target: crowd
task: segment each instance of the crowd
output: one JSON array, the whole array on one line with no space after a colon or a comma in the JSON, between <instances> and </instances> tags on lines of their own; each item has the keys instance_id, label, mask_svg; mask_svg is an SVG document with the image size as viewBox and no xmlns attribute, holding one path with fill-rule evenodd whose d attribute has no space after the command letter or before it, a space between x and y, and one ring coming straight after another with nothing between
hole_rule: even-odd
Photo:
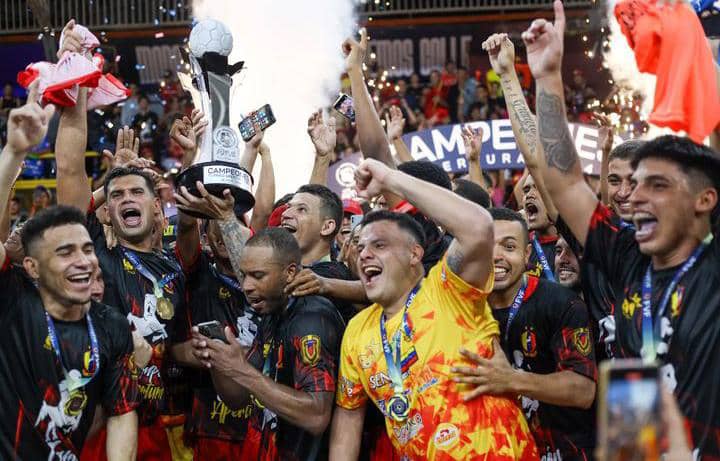
<instances>
[{"instance_id":1,"label":"crowd","mask_svg":"<svg viewBox=\"0 0 720 461\"><path fill-rule=\"evenodd\" d=\"M149 99L135 91L122 107L87 112L88 88L79 87L76 104L61 108L40 103L38 83L31 83L26 103L7 98L7 136L0 159L0 203L9 202L1 221L0 315L7 330L1 337L0 456L4 459L95 460L252 460L589 459L657 459L659 449L667 460L720 459L720 379L712 367L720 354L718 285L720 156L714 149L674 135L617 144L606 130L604 172L596 184L584 176L567 124L572 102L561 75L565 18L562 2L555 0L555 22L538 19L522 34L528 65L518 67L514 45L506 34L493 34L483 44L494 76L486 87L451 65L431 77L430 86L421 90L416 78L397 82L386 100L369 56L366 30L342 43L346 67L345 90L353 96L356 118L351 137L319 111L309 117L307 131L317 155L309 182L290 195L276 198L272 146L265 143L260 129L245 145L240 165L248 171L260 160L253 213L237 215L233 194L211 195L200 182L197 194L173 185L165 170L190 168L209 116L188 105L171 75L164 84L164 114L153 112ZM482 173L482 132L468 128L462 132L470 170L452 178L438 165L412 159L399 134L422 124L469 120L508 116L527 167L506 199L495 192L504 185ZM623 446L610 445L597 423L598 364L633 357L654 368L667 390L657 396L664 442L655 444L643 430ZM30 217L10 197L26 157L47 135L55 117L56 196L39 189ZM332 156L353 144L365 156L355 173L357 200L342 200L325 185ZM88 181L85 153L106 113L120 128L112 136L114 145L104 153L105 170ZM66 26L58 55L86 53L73 21ZM595 97L576 73L571 92ZM534 80L536 96L529 98L527 80ZM634 418L620 416L631 432Z\"/></svg>"}]
</instances>

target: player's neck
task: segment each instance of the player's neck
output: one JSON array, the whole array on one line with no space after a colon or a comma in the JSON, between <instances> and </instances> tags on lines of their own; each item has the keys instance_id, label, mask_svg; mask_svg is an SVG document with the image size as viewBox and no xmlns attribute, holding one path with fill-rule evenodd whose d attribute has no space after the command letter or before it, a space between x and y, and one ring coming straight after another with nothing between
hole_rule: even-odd
<instances>
[{"instance_id":1,"label":"player's neck","mask_svg":"<svg viewBox=\"0 0 720 461\"><path fill-rule=\"evenodd\" d=\"M84 304L65 304L58 300L46 290L40 287L39 286L39 291L43 304L44 308L50 315L54 319L64 321L76 321L81 320L89 309L90 305L90 301Z\"/></svg>"},{"instance_id":2,"label":"player's neck","mask_svg":"<svg viewBox=\"0 0 720 461\"><path fill-rule=\"evenodd\" d=\"M135 251L148 253L154 251L154 245L152 233L146 237L141 240L133 242L127 240L123 238L118 236L118 243L124 247L131 250Z\"/></svg>"},{"instance_id":3,"label":"player's neck","mask_svg":"<svg viewBox=\"0 0 720 461\"><path fill-rule=\"evenodd\" d=\"M709 222L702 225L697 225L697 231L691 231L676 245L669 251L663 254L652 255L652 265L654 270L662 270L682 265L688 259L703 240L711 231Z\"/></svg>"},{"instance_id":4,"label":"player's neck","mask_svg":"<svg viewBox=\"0 0 720 461\"><path fill-rule=\"evenodd\" d=\"M501 309L509 307L513 302L515 297L523 284L524 277L522 276L505 290L494 290L488 297L488 302L492 309Z\"/></svg>"},{"instance_id":5,"label":"player's neck","mask_svg":"<svg viewBox=\"0 0 720 461\"><path fill-rule=\"evenodd\" d=\"M412 291L421 281L423 277L423 273L419 273L404 280L405 283L398 283L398 287L402 285L403 289L399 290L395 298L387 301L383 305L383 311L387 319L389 319L393 317L404 309L409 296Z\"/></svg>"},{"instance_id":6,"label":"player's neck","mask_svg":"<svg viewBox=\"0 0 720 461\"><path fill-rule=\"evenodd\" d=\"M309 266L327 257L330 253L330 247L329 243L323 240L319 240L310 248L303 252L301 263L306 266Z\"/></svg>"}]
</instances>

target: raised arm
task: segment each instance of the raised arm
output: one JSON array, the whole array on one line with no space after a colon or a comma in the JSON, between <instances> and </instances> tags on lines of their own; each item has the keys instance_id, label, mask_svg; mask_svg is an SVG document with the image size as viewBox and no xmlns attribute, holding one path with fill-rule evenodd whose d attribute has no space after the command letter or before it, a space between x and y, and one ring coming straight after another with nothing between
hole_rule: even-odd
<instances>
[{"instance_id":1,"label":"raised arm","mask_svg":"<svg viewBox=\"0 0 720 461\"><path fill-rule=\"evenodd\" d=\"M600 131L602 142L602 155L600 175L600 198L602 203L609 206L610 202L608 181L609 171L609 158L613 145L613 132L610 120L605 115L595 112L592 116L601 123L601 127Z\"/></svg>"},{"instance_id":2,"label":"raised arm","mask_svg":"<svg viewBox=\"0 0 720 461\"><path fill-rule=\"evenodd\" d=\"M356 171L355 179L360 196L368 198L389 192L405 198L426 216L455 237L447 251L446 256L450 269L471 285L483 288L492 272L493 244L493 223L490 214L480 206L469 201L450 191L415 178L396 170L392 170L375 160L365 160Z\"/></svg>"},{"instance_id":3,"label":"raised arm","mask_svg":"<svg viewBox=\"0 0 720 461\"><path fill-rule=\"evenodd\" d=\"M407 146L402 138L405 124L405 119L399 107L395 106L391 106L385 120L386 122L387 137L395 148L397 159L397 163L400 164L414 160Z\"/></svg>"},{"instance_id":4,"label":"raised arm","mask_svg":"<svg viewBox=\"0 0 720 461\"><path fill-rule=\"evenodd\" d=\"M540 162L543 166L543 177L553 203L581 245L585 245L590 221L598 202L596 196L584 180L580 163L567 123L563 84L561 74L565 20L563 5L560 0L554 0L555 24L542 19L535 20L527 31L523 32L522 36L528 51L528 63L536 81L537 91L537 100L538 136L545 155L545 162Z\"/></svg>"},{"instance_id":5,"label":"raised arm","mask_svg":"<svg viewBox=\"0 0 720 461\"><path fill-rule=\"evenodd\" d=\"M488 53L492 67L500 77L507 108L509 114L514 135L519 149L523 156L528 173L532 176L551 220L556 221L558 214L543 179L541 162L544 158L542 151L538 144L538 138L536 121L527 104L515 67L515 53L513 44L506 34L494 34L485 41L482 46ZM519 182L521 191L523 184Z\"/></svg>"},{"instance_id":6,"label":"raised arm","mask_svg":"<svg viewBox=\"0 0 720 461\"><path fill-rule=\"evenodd\" d=\"M58 204L74 206L84 211L88 209L92 195L91 186L85 167L85 153L87 145L87 88L80 87L75 106L63 108L60 119L55 147L57 170L57 200ZM58 57L67 51L83 53L81 46L82 38L73 30L75 21L70 21L66 26L63 32L65 38L58 53Z\"/></svg>"},{"instance_id":7,"label":"raised arm","mask_svg":"<svg viewBox=\"0 0 720 461\"><path fill-rule=\"evenodd\" d=\"M261 170L255 197L255 207L254 205L251 221L251 228L256 232L266 227L269 218L272 212L272 207L274 203L276 190L275 183L274 169L270 149L265 143L261 143L259 153L261 160Z\"/></svg>"},{"instance_id":8,"label":"raised arm","mask_svg":"<svg viewBox=\"0 0 720 461\"><path fill-rule=\"evenodd\" d=\"M317 110L308 120L308 126L307 130L313 144L315 151L315 160L310 180L310 184L314 184L327 185L327 176L332 155L336 145L336 122L334 118L330 117L327 122L323 122L323 115L321 110Z\"/></svg>"},{"instance_id":9,"label":"raised arm","mask_svg":"<svg viewBox=\"0 0 720 461\"><path fill-rule=\"evenodd\" d=\"M51 104L42 109L38 103L38 85L37 81L30 85L27 103L21 107L10 111L7 123L7 142L0 154L0 204L8 203L13 185L22 166L22 162L29 151L43 140L47 132L49 122L56 108ZM6 251L4 245L0 245L0 261L5 261Z\"/></svg>"},{"instance_id":10,"label":"raised arm","mask_svg":"<svg viewBox=\"0 0 720 461\"><path fill-rule=\"evenodd\" d=\"M346 57L346 66L351 83L351 87L356 119L356 125L360 147L364 157L378 160L391 168L395 168L394 162L385 133L366 85L363 73L363 65L367 49L368 38L366 29L362 28L360 32L360 43L349 37L343 44L343 50Z\"/></svg>"},{"instance_id":11,"label":"raised arm","mask_svg":"<svg viewBox=\"0 0 720 461\"><path fill-rule=\"evenodd\" d=\"M482 169L480 157L482 146L482 140L483 132L481 128L473 129L468 126L466 126L463 131L462 135L466 154L468 162L468 172L470 181L480 185L483 189L487 189L489 185L486 185Z\"/></svg>"}]
</instances>

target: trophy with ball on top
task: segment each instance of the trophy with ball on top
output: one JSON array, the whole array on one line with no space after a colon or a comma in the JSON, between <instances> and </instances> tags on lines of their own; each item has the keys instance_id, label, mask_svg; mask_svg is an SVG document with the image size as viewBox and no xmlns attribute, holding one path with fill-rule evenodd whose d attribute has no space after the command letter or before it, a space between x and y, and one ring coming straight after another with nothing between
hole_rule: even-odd
<instances>
[{"instance_id":1,"label":"trophy with ball on top","mask_svg":"<svg viewBox=\"0 0 720 461\"><path fill-rule=\"evenodd\" d=\"M176 180L178 187L183 186L192 194L200 196L196 185L197 181L201 182L210 193L221 198L225 189L229 189L235 200L235 212L238 217L251 209L255 202L252 192L253 179L249 172L239 166L240 160L239 135L235 128L230 125L230 90L232 83L232 76L241 70L244 63L228 64L228 58L233 46L233 37L227 27L221 22L211 19L206 19L196 23L189 36L189 54L182 46L180 51L189 67L189 73L178 72L179 79L184 89L190 93L195 107L201 110L208 119L206 134L202 136L191 166L179 174ZM199 212L188 210L188 214L201 218L209 218Z\"/></svg>"}]
</instances>

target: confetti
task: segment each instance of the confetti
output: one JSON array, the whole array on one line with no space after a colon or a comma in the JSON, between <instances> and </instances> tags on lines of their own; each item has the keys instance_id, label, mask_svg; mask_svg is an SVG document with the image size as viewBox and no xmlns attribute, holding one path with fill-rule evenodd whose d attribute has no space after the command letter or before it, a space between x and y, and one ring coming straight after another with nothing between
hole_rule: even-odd
<instances>
[{"instance_id":1,"label":"confetti","mask_svg":"<svg viewBox=\"0 0 720 461\"><path fill-rule=\"evenodd\" d=\"M115 58L115 62L120 62L121 58L121 55L117 55Z\"/></svg>"},{"instance_id":2,"label":"confetti","mask_svg":"<svg viewBox=\"0 0 720 461\"><path fill-rule=\"evenodd\" d=\"M143 70L147 67L143 64L136 64L135 66L136 70Z\"/></svg>"},{"instance_id":3,"label":"confetti","mask_svg":"<svg viewBox=\"0 0 720 461\"><path fill-rule=\"evenodd\" d=\"M164 32L157 32L159 33L155 33L154 36L156 39L161 38L165 37L164 36Z\"/></svg>"}]
</instances>

